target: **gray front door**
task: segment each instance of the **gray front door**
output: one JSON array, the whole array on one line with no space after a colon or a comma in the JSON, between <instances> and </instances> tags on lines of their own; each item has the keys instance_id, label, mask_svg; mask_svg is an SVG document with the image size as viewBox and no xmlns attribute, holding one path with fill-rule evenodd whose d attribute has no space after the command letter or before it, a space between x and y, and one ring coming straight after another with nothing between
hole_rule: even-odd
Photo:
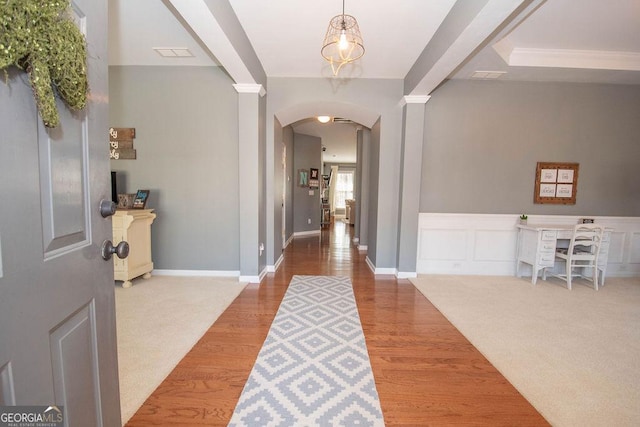
<instances>
[{"instance_id":1,"label":"gray front door","mask_svg":"<svg viewBox=\"0 0 640 427\"><path fill-rule=\"evenodd\" d=\"M73 0L75 20L87 37L90 100L82 113L71 113L59 100L60 126L53 130L46 129L38 115L27 75L15 68L9 70L8 83L3 75L0 84L0 405L63 405L68 426L119 426L120 420L114 302L113 263L102 260L100 253L102 242L111 238L111 220L98 214L100 199L110 199L108 145L107 0Z\"/></svg>"}]
</instances>

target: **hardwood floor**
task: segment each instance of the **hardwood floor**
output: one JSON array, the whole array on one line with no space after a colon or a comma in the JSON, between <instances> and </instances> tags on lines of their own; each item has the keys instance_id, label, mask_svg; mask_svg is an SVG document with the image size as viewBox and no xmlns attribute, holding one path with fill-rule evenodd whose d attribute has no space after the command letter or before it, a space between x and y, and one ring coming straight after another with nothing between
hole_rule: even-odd
<instances>
[{"instance_id":1,"label":"hardwood floor","mask_svg":"<svg viewBox=\"0 0 640 427\"><path fill-rule=\"evenodd\" d=\"M289 283L293 275L345 275L351 278L385 420L387 426L441 426L445 425L530 426L550 425L527 401L446 319L408 280L399 280L391 276L374 276L365 261L365 255L358 252L351 243L353 228L338 222L330 228L323 229L321 236L294 239L284 252L284 261L276 273L269 274L260 285L249 285L222 315L130 420L126 426L205 425L227 425L235 406Z\"/></svg>"}]
</instances>

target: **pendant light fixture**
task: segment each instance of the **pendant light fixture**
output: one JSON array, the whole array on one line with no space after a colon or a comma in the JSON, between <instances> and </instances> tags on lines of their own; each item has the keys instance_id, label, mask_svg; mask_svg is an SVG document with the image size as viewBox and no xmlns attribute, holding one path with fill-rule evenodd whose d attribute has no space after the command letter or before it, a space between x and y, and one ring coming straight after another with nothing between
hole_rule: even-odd
<instances>
[{"instance_id":1,"label":"pendant light fixture","mask_svg":"<svg viewBox=\"0 0 640 427\"><path fill-rule=\"evenodd\" d=\"M362 57L365 51L362 38L357 21L353 16L344 14L344 0L343 1L343 10L341 15L337 15L331 19L326 33L321 51L322 56L330 63L334 76L337 76L340 70L344 65L352 62Z\"/></svg>"}]
</instances>

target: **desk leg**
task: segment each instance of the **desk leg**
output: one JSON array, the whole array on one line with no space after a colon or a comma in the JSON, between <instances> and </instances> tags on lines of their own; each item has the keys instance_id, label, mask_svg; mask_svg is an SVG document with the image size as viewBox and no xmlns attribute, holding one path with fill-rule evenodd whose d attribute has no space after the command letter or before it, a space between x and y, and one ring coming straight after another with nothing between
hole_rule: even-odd
<instances>
[{"instance_id":1,"label":"desk leg","mask_svg":"<svg viewBox=\"0 0 640 427\"><path fill-rule=\"evenodd\" d=\"M536 284L538 273L539 270L536 270L536 266L532 264L532 273L531 282L534 286ZM516 264L516 277L521 278L523 277L521 273L521 265L523 261L518 260Z\"/></svg>"},{"instance_id":2,"label":"desk leg","mask_svg":"<svg viewBox=\"0 0 640 427\"><path fill-rule=\"evenodd\" d=\"M535 285L536 285L539 271L538 267L534 265L533 267L532 265L532 284Z\"/></svg>"}]
</instances>

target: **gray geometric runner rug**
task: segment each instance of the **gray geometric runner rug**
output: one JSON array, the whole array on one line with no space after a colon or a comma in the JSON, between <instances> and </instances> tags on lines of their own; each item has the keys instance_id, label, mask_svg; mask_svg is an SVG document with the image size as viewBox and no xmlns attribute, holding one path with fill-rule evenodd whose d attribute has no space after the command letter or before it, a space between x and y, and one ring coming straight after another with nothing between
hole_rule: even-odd
<instances>
[{"instance_id":1,"label":"gray geometric runner rug","mask_svg":"<svg viewBox=\"0 0 640 427\"><path fill-rule=\"evenodd\" d=\"M280 306L238 402L229 426L349 426L384 426L384 421L350 279L346 277L326 276L294 276Z\"/></svg>"}]
</instances>

